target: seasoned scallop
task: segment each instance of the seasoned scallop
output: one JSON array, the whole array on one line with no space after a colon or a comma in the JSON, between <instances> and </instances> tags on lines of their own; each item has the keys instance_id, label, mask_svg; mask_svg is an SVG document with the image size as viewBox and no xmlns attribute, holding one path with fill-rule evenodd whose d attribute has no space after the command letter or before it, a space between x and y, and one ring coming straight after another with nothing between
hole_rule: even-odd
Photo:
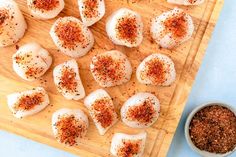
<instances>
[{"instance_id":1,"label":"seasoned scallop","mask_svg":"<svg viewBox=\"0 0 236 157\"><path fill-rule=\"evenodd\" d=\"M143 133L136 134L134 135L130 135L122 133L117 133L113 136L110 150L111 154L117 157L141 157L144 151L146 139L147 134L145 133L147 132L143 132Z\"/></svg>"},{"instance_id":2,"label":"seasoned scallop","mask_svg":"<svg viewBox=\"0 0 236 157\"><path fill-rule=\"evenodd\" d=\"M24 45L20 47L18 51L14 54L12 58L13 60L13 68L16 73L23 79L29 81L33 81L40 77L44 75L45 73L50 67L52 63L52 58L46 49L43 48L37 43L32 42Z\"/></svg>"},{"instance_id":3,"label":"seasoned scallop","mask_svg":"<svg viewBox=\"0 0 236 157\"><path fill-rule=\"evenodd\" d=\"M117 114L116 114L112 99L106 91L102 89L99 89L93 92L85 98L84 103L86 107L87 107L94 122L98 130L100 135L104 135L108 130L110 128L118 121Z\"/></svg>"},{"instance_id":4,"label":"seasoned scallop","mask_svg":"<svg viewBox=\"0 0 236 157\"><path fill-rule=\"evenodd\" d=\"M66 99L73 100L77 100L81 99L85 97L85 91L82 83L80 78L78 65L76 61L74 60L70 60L68 61L63 63L55 67L53 71L54 82L58 90Z\"/></svg>"},{"instance_id":5,"label":"seasoned scallop","mask_svg":"<svg viewBox=\"0 0 236 157\"><path fill-rule=\"evenodd\" d=\"M142 62L138 67L136 72L136 76L139 82L143 84L159 85L164 86L168 86L172 84L175 81L176 77L176 72L174 64L172 60L167 56L162 54L156 53L157 54L153 54L145 58Z\"/></svg>"},{"instance_id":6,"label":"seasoned scallop","mask_svg":"<svg viewBox=\"0 0 236 157\"><path fill-rule=\"evenodd\" d=\"M64 4L64 0L27 0L27 5L30 12L33 17L44 20L55 18L64 8L65 2Z\"/></svg>"},{"instance_id":7,"label":"seasoned scallop","mask_svg":"<svg viewBox=\"0 0 236 157\"><path fill-rule=\"evenodd\" d=\"M96 23L97 22L104 16L105 12L105 5L104 0L78 0L79 9L81 18L83 22L84 25L89 26L90 26Z\"/></svg>"},{"instance_id":8,"label":"seasoned scallop","mask_svg":"<svg viewBox=\"0 0 236 157\"><path fill-rule=\"evenodd\" d=\"M109 37L112 41L114 44L121 45L129 47L136 47L140 45L143 39L143 23L140 15L137 13L133 11L126 8L121 8L112 14L108 19L106 25L106 30Z\"/></svg>"},{"instance_id":9,"label":"seasoned scallop","mask_svg":"<svg viewBox=\"0 0 236 157\"><path fill-rule=\"evenodd\" d=\"M155 123L159 116L160 108L160 104L158 98L154 95L150 93L145 93L141 92L141 93L136 94L128 99L124 104L121 109L121 118L124 123L129 126L133 128L145 128L150 126Z\"/></svg>"},{"instance_id":10,"label":"seasoned scallop","mask_svg":"<svg viewBox=\"0 0 236 157\"><path fill-rule=\"evenodd\" d=\"M205 0L167 0L167 2L180 5L199 5L205 2L203 1Z\"/></svg>"},{"instance_id":11,"label":"seasoned scallop","mask_svg":"<svg viewBox=\"0 0 236 157\"><path fill-rule=\"evenodd\" d=\"M81 139L85 137L89 126L89 123L87 115L81 110L77 109L78 110L74 110L63 108L53 113L52 120L52 127L53 133L58 142L64 144L68 146L74 146L78 144Z\"/></svg>"},{"instance_id":12,"label":"seasoned scallop","mask_svg":"<svg viewBox=\"0 0 236 157\"><path fill-rule=\"evenodd\" d=\"M78 19L74 17L62 17L64 18L59 18L54 24L51 29L50 34L55 44L58 48L63 53L71 57L79 57L83 56L88 53L88 52L93 46L94 42L94 38L90 30Z\"/></svg>"},{"instance_id":13,"label":"seasoned scallop","mask_svg":"<svg viewBox=\"0 0 236 157\"><path fill-rule=\"evenodd\" d=\"M176 8L172 10L164 13L157 17L152 20L151 25L151 30L150 30L152 37L156 43L158 43L161 47L171 49L185 42L190 39L193 33L194 29L194 25L191 16L185 13L182 9Z\"/></svg>"},{"instance_id":14,"label":"seasoned scallop","mask_svg":"<svg viewBox=\"0 0 236 157\"><path fill-rule=\"evenodd\" d=\"M17 4L12 0L7 0L3 1L3 0L0 3L0 47L4 47L12 45L19 41L24 35L25 32L27 28L27 25L25 20Z\"/></svg>"},{"instance_id":15,"label":"seasoned scallop","mask_svg":"<svg viewBox=\"0 0 236 157\"><path fill-rule=\"evenodd\" d=\"M90 70L95 80L100 86L105 87L110 87L120 85L125 83L129 81L131 77L132 73L132 68L127 56L120 52L115 50L111 51L108 51L104 53L97 55L92 58L92 62L90 65Z\"/></svg>"},{"instance_id":16,"label":"seasoned scallop","mask_svg":"<svg viewBox=\"0 0 236 157\"><path fill-rule=\"evenodd\" d=\"M35 88L35 89L22 92L14 93L7 96L7 100L8 106L12 112L15 117L20 118L36 114L37 113L44 109L45 107L49 105L49 98L47 92L41 87L40 87Z\"/></svg>"}]
</instances>

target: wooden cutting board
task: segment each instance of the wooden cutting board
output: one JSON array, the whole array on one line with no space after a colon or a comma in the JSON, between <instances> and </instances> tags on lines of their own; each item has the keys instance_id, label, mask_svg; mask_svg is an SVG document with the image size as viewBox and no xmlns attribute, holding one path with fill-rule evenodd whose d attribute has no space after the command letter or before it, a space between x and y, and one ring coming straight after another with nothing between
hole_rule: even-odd
<instances>
[{"instance_id":1,"label":"wooden cutting board","mask_svg":"<svg viewBox=\"0 0 236 157\"><path fill-rule=\"evenodd\" d=\"M106 0L106 13L105 17L91 28L96 40L95 48L85 56L77 60L80 67L81 78L87 94L99 88L98 84L93 79L89 69L91 57L107 50L117 49L125 53L131 61L134 73L130 82L120 86L106 89L114 100L115 105L118 113L123 103L132 95L136 92L143 91L153 92L160 100L161 104L161 114L159 119L152 127L145 129L148 134L145 150L144 157L149 157L166 156L169 147L176 129L197 72L199 68L210 38L223 4L223 0L205 0L205 3L199 6L186 7L184 6L179 6L192 16L195 24L195 31L191 40L172 51L160 48L152 42L149 33L150 19L164 12L174 8L176 6L167 3L166 0L140 0L135 2L122 0ZM143 131L140 129L132 129L119 122L103 136L99 136L98 132L90 118L90 126L86 138L76 147L66 147L56 142L51 131L51 117L54 111L63 107L75 109L79 108L87 112L82 101L70 101L66 100L57 92L52 79L52 71L54 66L71 58L60 53L53 43L49 35L50 28L55 20L42 21L34 19L29 15L26 4L26 0L16 0L24 14L28 24L28 30L24 37L17 45L20 46L28 42L34 41L39 43L49 50L54 59L54 63L50 69L42 79L31 83L25 81L19 78L13 71L11 57L16 51L16 45L9 47L0 49L0 128L57 148L79 155L87 157L94 156L111 156L109 152L111 139L114 133L119 132L134 134ZM114 45L108 38L105 31L105 21L109 15L120 7L126 7L134 10L141 14L145 25L144 42L137 48L128 48ZM148 55L157 52L169 55L175 62L177 73L177 80L172 86L168 87L145 86L138 83L135 77L135 70L139 63ZM37 115L22 119L17 119L13 117L6 104L6 95L13 92L31 89L37 86L43 86L49 93L51 101L51 105ZM74 16L79 18L79 14L76 0L65 0L66 6L60 16Z\"/></svg>"}]
</instances>

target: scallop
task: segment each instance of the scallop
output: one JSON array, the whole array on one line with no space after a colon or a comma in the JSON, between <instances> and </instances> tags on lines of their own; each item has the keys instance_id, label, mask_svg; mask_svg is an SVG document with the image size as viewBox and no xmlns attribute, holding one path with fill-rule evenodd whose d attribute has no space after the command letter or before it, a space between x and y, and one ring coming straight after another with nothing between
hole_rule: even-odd
<instances>
[{"instance_id":1,"label":"scallop","mask_svg":"<svg viewBox=\"0 0 236 157\"><path fill-rule=\"evenodd\" d=\"M98 130L100 135L104 135L108 130L110 128L118 121L117 114L116 114L112 99L106 91L102 89L98 89L87 96L84 101L85 106L87 107L94 122Z\"/></svg>"},{"instance_id":2,"label":"scallop","mask_svg":"<svg viewBox=\"0 0 236 157\"><path fill-rule=\"evenodd\" d=\"M65 5L64 0L27 0L27 5L31 15L36 18L44 20L55 18L64 8Z\"/></svg>"},{"instance_id":3,"label":"scallop","mask_svg":"<svg viewBox=\"0 0 236 157\"><path fill-rule=\"evenodd\" d=\"M108 51L104 53L94 56L90 65L90 70L96 82L102 87L110 87L120 85L125 83L129 81L131 77L132 73L132 68L130 63L126 55L125 55L119 51L115 50L111 50L113 51Z\"/></svg>"},{"instance_id":4,"label":"scallop","mask_svg":"<svg viewBox=\"0 0 236 157\"><path fill-rule=\"evenodd\" d=\"M146 132L143 132L138 134L132 135L130 135L122 133L115 133L115 134L112 139L111 146L110 150L111 154L117 157L141 157L144 152L145 144L147 135Z\"/></svg>"},{"instance_id":5,"label":"scallop","mask_svg":"<svg viewBox=\"0 0 236 157\"><path fill-rule=\"evenodd\" d=\"M88 117L87 116L83 111L79 109L75 110L67 109L68 108L63 108L53 113L52 120L52 127L53 133L58 142L64 144L68 146L73 146L77 145L80 141L82 139L86 136L89 125Z\"/></svg>"},{"instance_id":6,"label":"scallop","mask_svg":"<svg viewBox=\"0 0 236 157\"><path fill-rule=\"evenodd\" d=\"M205 2L203 1L205 0L167 0L168 3L171 3L181 5L199 5Z\"/></svg>"},{"instance_id":7,"label":"scallop","mask_svg":"<svg viewBox=\"0 0 236 157\"><path fill-rule=\"evenodd\" d=\"M156 53L154 54L152 54L145 58L142 62L138 67L136 72L136 76L139 82L143 84L155 85L168 86L169 86L174 83L174 82L176 78L176 72L174 62L167 56L162 54Z\"/></svg>"},{"instance_id":8,"label":"scallop","mask_svg":"<svg viewBox=\"0 0 236 157\"><path fill-rule=\"evenodd\" d=\"M124 123L128 126L134 128L146 128L150 126L155 123L159 116L160 108L160 103L157 97L154 95L150 93L141 92L134 95L127 100L122 107L120 113L121 111L121 118Z\"/></svg>"},{"instance_id":9,"label":"scallop","mask_svg":"<svg viewBox=\"0 0 236 157\"><path fill-rule=\"evenodd\" d=\"M153 40L157 43L162 47L164 48L171 49L189 40L191 37L193 33L194 29L194 25L191 16L185 13L182 9L176 8L173 9L173 10L166 12L159 16L153 19L151 23L151 30L150 30Z\"/></svg>"},{"instance_id":10,"label":"scallop","mask_svg":"<svg viewBox=\"0 0 236 157\"><path fill-rule=\"evenodd\" d=\"M81 18L83 22L84 25L89 26L90 26L96 23L97 22L104 16L105 12L105 5L104 0L78 0L79 9Z\"/></svg>"},{"instance_id":11,"label":"scallop","mask_svg":"<svg viewBox=\"0 0 236 157\"><path fill-rule=\"evenodd\" d=\"M12 45L19 41L24 35L25 32L27 28L27 25L23 15L15 2L16 1L10 0L0 1L0 47L4 47Z\"/></svg>"},{"instance_id":12,"label":"scallop","mask_svg":"<svg viewBox=\"0 0 236 157\"><path fill-rule=\"evenodd\" d=\"M14 54L12 58L13 60L13 68L16 73L23 79L29 81L33 81L44 75L45 73L50 67L52 63L52 58L46 49L42 48L38 43L33 42L24 45L20 47L18 51Z\"/></svg>"},{"instance_id":13,"label":"scallop","mask_svg":"<svg viewBox=\"0 0 236 157\"><path fill-rule=\"evenodd\" d=\"M93 46L94 44L94 39L93 35L89 29L78 19L74 17L62 17L64 18L59 18L54 24L51 29L50 34L55 44L62 53L71 57L81 57L87 54Z\"/></svg>"},{"instance_id":14,"label":"scallop","mask_svg":"<svg viewBox=\"0 0 236 157\"><path fill-rule=\"evenodd\" d=\"M140 45L143 39L143 23L140 15L137 13L133 11L126 8L121 8L112 14L108 19L106 25L106 30L109 37L114 44L118 45L122 45L128 47L136 47Z\"/></svg>"},{"instance_id":15,"label":"scallop","mask_svg":"<svg viewBox=\"0 0 236 157\"><path fill-rule=\"evenodd\" d=\"M16 118L21 118L36 114L37 113L41 111L49 105L49 98L47 92L42 87L38 87L31 90L29 90L21 92L13 93L7 96L7 100L8 106L11 111Z\"/></svg>"},{"instance_id":16,"label":"scallop","mask_svg":"<svg viewBox=\"0 0 236 157\"><path fill-rule=\"evenodd\" d=\"M53 71L54 82L58 90L66 99L71 100L77 100L81 99L85 97L85 91L82 83L80 78L78 65L76 61L74 60L70 60L68 61L63 63L55 67Z\"/></svg>"}]
</instances>

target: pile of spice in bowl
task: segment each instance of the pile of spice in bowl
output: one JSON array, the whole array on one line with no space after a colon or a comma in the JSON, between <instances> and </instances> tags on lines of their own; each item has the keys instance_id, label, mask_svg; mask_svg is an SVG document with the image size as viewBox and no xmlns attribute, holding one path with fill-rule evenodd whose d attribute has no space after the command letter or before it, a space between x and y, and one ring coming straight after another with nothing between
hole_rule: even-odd
<instances>
[{"instance_id":1,"label":"pile of spice in bowl","mask_svg":"<svg viewBox=\"0 0 236 157\"><path fill-rule=\"evenodd\" d=\"M192 148L203 156L225 156L231 153L235 150L236 144L236 119L235 110L229 106L225 104L221 103L210 103L199 107L192 111L188 118L186 122L185 131L186 138L189 144Z\"/></svg>"}]
</instances>

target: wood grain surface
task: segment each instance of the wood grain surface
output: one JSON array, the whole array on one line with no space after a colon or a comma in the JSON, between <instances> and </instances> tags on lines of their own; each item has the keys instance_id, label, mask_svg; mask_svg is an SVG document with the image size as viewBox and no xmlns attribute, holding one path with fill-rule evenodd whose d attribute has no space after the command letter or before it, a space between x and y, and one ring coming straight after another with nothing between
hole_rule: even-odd
<instances>
[{"instance_id":1,"label":"wood grain surface","mask_svg":"<svg viewBox=\"0 0 236 157\"><path fill-rule=\"evenodd\" d=\"M169 147L177 126L197 72L199 68L210 38L223 4L223 0L205 0L205 3L199 6L193 6L189 7L183 6L177 6L183 9L193 17L195 28L193 37L187 42L173 50L162 49L157 45L152 42L149 32L150 24L150 19L161 14L163 12L174 8L176 5L169 4L164 0L141 0L135 1L113 0L105 0L106 6L106 13L104 18L96 24L90 27L95 37L96 42L93 49L85 56L77 59L80 69L81 78L87 94L101 87L94 81L89 69L89 65L92 57L97 54L110 50L115 49L119 50L126 54L132 63L133 71L132 79L127 83L123 85L106 89L113 99L117 111L119 114L119 109L126 100L135 93L143 91L153 92L160 100L161 104L161 114L159 119L152 127L145 129L148 134L145 150L144 157L159 157L166 156ZM5 48L0 48L0 128L48 145L85 157L100 156L111 156L109 151L111 139L115 132L120 132L132 134L141 132L144 129L133 129L126 126L120 121L103 136L99 135L97 130L90 117L90 127L87 135L77 147L66 147L60 144L54 139L51 128L51 117L54 111L63 107L75 109L79 108L88 113L87 110L83 104L83 100L79 101L69 101L63 98L57 91L53 83L52 74L53 67L58 64L70 59L58 51L49 34L49 30L56 19L44 21L33 19L30 15L26 5L26 0L16 0L26 19L28 24L28 30L24 37L17 45L19 46L32 41L38 42L52 54L53 58L53 64L49 71L39 81L27 82L19 78L13 70L11 57L16 51L16 45ZM105 29L105 23L108 16L120 7L127 7L141 14L145 26L144 40L140 46L136 48L128 48L114 45L108 38ZM146 86L137 82L135 75L135 71L140 62L147 56L152 53L158 53L166 54L172 58L175 63L177 74L177 80L172 86L168 87ZM6 104L6 95L15 92L31 89L37 86L42 86L48 91L51 101L51 105L41 112L33 116L22 119L17 119L13 117ZM64 11L58 16L74 16L79 18L79 11L77 5L77 0L65 0L66 5Z\"/></svg>"}]
</instances>

